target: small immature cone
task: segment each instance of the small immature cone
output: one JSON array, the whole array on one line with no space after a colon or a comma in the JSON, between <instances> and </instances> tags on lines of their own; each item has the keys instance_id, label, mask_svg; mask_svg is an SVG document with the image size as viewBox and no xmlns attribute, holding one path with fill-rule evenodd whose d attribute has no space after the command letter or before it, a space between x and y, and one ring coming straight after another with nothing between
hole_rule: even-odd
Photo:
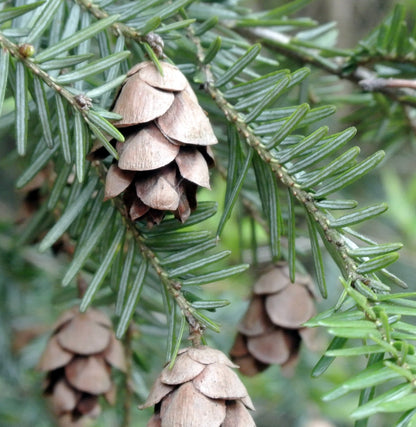
<instances>
[{"instance_id":1,"label":"small immature cone","mask_svg":"<svg viewBox=\"0 0 416 427\"><path fill-rule=\"evenodd\" d=\"M196 191L198 186L210 188L208 168L213 165L213 156L209 145L218 143L206 114L199 105L196 97L186 78L177 67L165 62L160 63L163 70L163 76L158 70L151 61L138 64L130 70L115 100L113 110L123 118L113 124L125 135L125 142L115 144L119 157L118 162L114 162L107 173L105 195L106 200L124 193L124 200L131 220L145 219L150 226L163 220L166 211L172 212L181 222L185 222L196 206Z\"/></svg>"},{"instance_id":2,"label":"small immature cone","mask_svg":"<svg viewBox=\"0 0 416 427\"><path fill-rule=\"evenodd\" d=\"M306 345L312 346L313 338L313 331L301 326L315 314L314 299L311 288L310 277L298 274L295 283L290 282L288 266L281 261L269 271L260 277L254 286L253 295L248 308L240 324L238 333L230 353L232 360L238 364L242 373L249 376L253 376L262 371L272 364L280 364L284 372L289 373L296 363L298 356L301 340L305 341Z\"/></svg>"},{"instance_id":3,"label":"small immature cone","mask_svg":"<svg viewBox=\"0 0 416 427\"><path fill-rule=\"evenodd\" d=\"M111 327L111 320L103 313L94 309L90 309L81 314L75 306L74 308L63 313L54 325L54 332L50 338L38 364L38 369L47 373L45 384L45 393L50 399L52 408L57 416L59 426L85 426L89 419L97 417L101 410L98 399L102 394L109 403L113 403L114 387L111 378L111 370L112 366L125 372L125 361L124 352L121 344L115 337Z\"/></svg>"},{"instance_id":4,"label":"small immature cone","mask_svg":"<svg viewBox=\"0 0 416 427\"><path fill-rule=\"evenodd\" d=\"M165 367L155 382L145 403L139 409L155 406L155 412L146 426L151 427L170 427L174 426L191 427L251 427L256 425L247 409L255 410L245 387L232 369L237 367L221 352L206 346L199 346L180 350L173 368Z\"/></svg>"}]
</instances>

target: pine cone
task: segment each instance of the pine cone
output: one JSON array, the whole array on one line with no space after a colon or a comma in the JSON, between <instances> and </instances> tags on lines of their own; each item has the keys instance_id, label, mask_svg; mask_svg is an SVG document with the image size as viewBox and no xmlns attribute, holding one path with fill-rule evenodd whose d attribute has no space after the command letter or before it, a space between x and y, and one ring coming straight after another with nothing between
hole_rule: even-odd
<instances>
[{"instance_id":1,"label":"pine cone","mask_svg":"<svg viewBox=\"0 0 416 427\"><path fill-rule=\"evenodd\" d=\"M151 427L169 427L173 426L194 427L208 426L213 427L246 427L255 426L254 422L247 409L255 410L245 387L232 369L237 367L220 351L205 346L181 349L171 370L168 365L163 369L152 388L146 402L139 408L143 409L155 405L155 413L146 426Z\"/></svg>"},{"instance_id":2,"label":"pine cone","mask_svg":"<svg viewBox=\"0 0 416 427\"><path fill-rule=\"evenodd\" d=\"M60 426L83 426L88 419L98 416L101 410L98 398L102 394L110 404L114 404L115 396L115 389L111 379L111 365L125 372L125 360L122 345L116 338L111 329L111 320L103 313L93 308L84 313L79 313L77 306L63 313L54 325L54 331L38 364L38 369L47 372L45 384L45 394L49 397Z\"/></svg>"},{"instance_id":3,"label":"pine cone","mask_svg":"<svg viewBox=\"0 0 416 427\"><path fill-rule=\"evenodd\" d=\"M311 282L308 276L297 274L295 283L290 283L289 272L286 263L279 263L268 272L260 277L254 286L253 295L248 308L240 324L238 333L230 353L232 360L238 364L242 373L249 376L253 376L264 370L271 364L281 365L283 372L290 373L290 368L293 368L297 361L301 340L303 339L308 346L312 344L314 331L301 326L315 314L314 299L311 289Z\"/></svg>"},{"instance_id":4,"label":"pine cone","mask_svg":"<svg viewBox=\"0 0 416 427\"><path fill-rule=\"evenodd\" d=\"M107 175L105 190L105 200L110 199L124 192L124 200L132 220L146 219L150 225L159 223L163 218L166 211L172 212L180 221L185 222L192 210L196 209L196 192L198 185L210 189L208 168L214 164L213 156L209 146L218 143L208 119L198 102L196 96L185 77L177 67L162 61L163 77L152 62L144 62L132 67L115 100L113 111L124 118L113 124L125 135L125 142L116 144L119 160L111 165Z\"/></svg>"}]
</instances>

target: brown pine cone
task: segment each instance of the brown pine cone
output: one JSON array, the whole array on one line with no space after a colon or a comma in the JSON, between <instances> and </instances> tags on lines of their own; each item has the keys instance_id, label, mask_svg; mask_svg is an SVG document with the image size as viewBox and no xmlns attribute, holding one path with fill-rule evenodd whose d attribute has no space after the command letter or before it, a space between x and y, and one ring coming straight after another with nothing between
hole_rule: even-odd
<instances>
[{"instance_id":1,"label":"brown pine cone","mask_svg":"<svg viewBox=\"0 0 416 427\"><path fill-rule=\"evenodd\" d=\"M164 368L154 384L146 401L139 409L143 409L155 405L155 412L146 426L151 427L170 427L174 426L195 427L248 427L255 426L254 422L247 409L255 410L245 387L232 369L237 367L221 352L206 346L199 346L180 350L172 370L168 365Z\"/></svg>"},{"instance_id":2,"label":"brown pine cone","mask_svg":"<svg viewBox=\"0 0 416 427\"><path fill-rule=\"evenodd\" d=\"M196 206L196 192L198 185L210 189L208 168L214 164L213 154L209 146L218 143L206 114L199 105L195 94L185 77L177 67L165 62L160 63L163 70L163 77L153 63L149 61L138 64L129 71L114 103L113 111L124 118L113 124L125 135L125 142L115 144L120 159L110 167L107 176L105 190L105 200L110 199L124 192L124 200L132 220L146 219L149 225L156 224L162 220L166 211L172 212L181 222L185 222Z\"/></svg>"},{"instance_id":3,"label":"brown pine cone","mask_svg":"<svg viewBox=\"0 0 416 427\"><path fill-rule=\"evenodd\" d=\"M295 284L290 282L288 264L280 262L268 272L260 277L254 286L253 295L248 308L240 324L238 333L230 353L232 360L239 365L242 373L249 376L253 376L264 370L271 364L281 365L283 372L290 373L290 369L296 365L300 346L302 339L309 346L313 341L314 331L301 326L315 314L314 298L311 289L311 282L309 276L297 274Z\"/></svg>"},{"instance_id":4,"label":"brown pine cone","mask_svg":"<svg viewBox=\"0 0 416 427\"><path fill-rule=\"evenodd\" d=\"M97 417L101 410L98 399L101 394L111 404L115 404L115 389L111 377L111 366L125 371L125 360L124 353L121 343L116 339L111 327L111 320L103 313L92 308L81 314L76 307L63 313L54 325L54 331L38 364L38 369L47 372L45 384L45 394L49 397L52 407L58 418L58 425L63 426L83 426L91 418Z\"/></svg>"}]
</instances>

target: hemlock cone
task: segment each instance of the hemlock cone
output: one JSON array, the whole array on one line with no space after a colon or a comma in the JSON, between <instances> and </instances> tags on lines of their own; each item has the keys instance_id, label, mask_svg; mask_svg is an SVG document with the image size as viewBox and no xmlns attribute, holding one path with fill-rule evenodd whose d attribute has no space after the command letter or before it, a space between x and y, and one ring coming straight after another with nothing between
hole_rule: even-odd
<instances>
[{"instance_id":1,"label":"hemlock cone","mask_svg":"<svg viewBox=\"0 0 416 427\"><path fill-rule=\"evenodd\" d=\"M115 387L111 379L111 366L125 371L125 359L123 347L115 337L110 320L104 313L94 309L90 309L81 314L76 306L61 315L55 324L53 334L50 338L38 364L38 369L47 373L44 389L46 395L49 396L52 408L56 415L60 426L83 426L88 419L97 417L100 413L99 395L103 395L110 404L115 404Z\"/></svg>"},{"instance_id":2,"label":"hemlock cone","mask_svg":"<svg viewBox=\"0 0 416 427\"><path fill-rule=\"evenodd\" d=\"M279 262L269 271L261 276L254 286L253 293L249 306L239 326L239 331L230 352L231 359L239 365L242 373L249 376L253 376L264 370L271 364L281 365L283 371L289 374L291 369L296 365L301 341L304 340L307 346L311 347L314 340L314 331L301 326L315 314L314 298L312 292L311 278L297 273L295 283L291 283L287 263Z\"/></svg>"},{"instance_id":3,"label":"hemlock cone","mask_svg":"<svg viewBox=\"0 0 416 427\"><path fill-rule=\"evenodd\" d=\"M238 368L223 353L218 350L205 346L199 346L180 350L173 368L166 366L156 380L145 403L141 405L140 410L155 405L155 412L146 426L151 427L163 427L180 426L195 427L199 426L222 427L242 426L249 427L255 426L253 419L247 409L255 410L246 389L236 374L231 368Z\"/></svg>"},{"instance_id":4,"label":"hemlock cone","mask_svg":"<svg viewBox=\"0 0 416 427\"><path fill-rule=\"evenodd\" d=\"M124 192L124 200L131 220L146 219L149 225L160 223L167 211L171 212L183 223L196 207L196 192L198 185L210 189L208 168L214 165L213 155L209 145L218 143L206 114L199 105L196 96L186 78L177 67L165 62L160 63L163 70L163 77L152 62L144 62L132 67L114 102L113 111L123 118L113 124L125 135L125 143L117 142L116 149L119 155L119 160L111 165L107 175L105 191L105 200L110 199Z\"/></svg>"}]
</instances>

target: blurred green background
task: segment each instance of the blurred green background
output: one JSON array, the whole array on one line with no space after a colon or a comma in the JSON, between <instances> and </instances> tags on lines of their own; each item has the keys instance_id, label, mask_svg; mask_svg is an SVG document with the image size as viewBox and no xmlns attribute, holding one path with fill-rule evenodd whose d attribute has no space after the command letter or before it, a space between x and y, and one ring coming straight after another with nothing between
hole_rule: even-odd
<instances>
[{"instance_id":1,"label":"blurred green background","mask_svg":"<svg viewBox=\"0 0 416 427\"><path fill-rule=\"evenodd\" d=\"M39 254L35 247L19 247L16 243L22 230L15 222L22 195L14 190L14 182L19 173L18 162L12 135L1 135L0 156L0 415L0 425L6 427L46 427L54 424L41 393L42 377L34 368L47 340L50 326L62 310L69 307L76 299L63 303L67 290L60 290L58 286L66 261L64 257L54 257L49 254ZM356 406L358 395L350 395L330 403L321 403L320 396L346 379L365 365L365 360L339 359L320 379L311 379L310 371L329 341L324 331L319 331L316 353L302 349L302 357L294 377L284 378L276 366L251 379L243 378L257 409L254 417L258 427L310 427L353 426L347 417ZM391 208L365 232L384 241L401 241L406 245L401 253L401 259L392 269L412 286L416 271L414 260L416 255L416 207L415 140L411 136L388 143L382 136L371 133L358 135L356 143L364 150L367 143L387 150L386 167L382 167L358 186L353 186L354 198L367 202L386 200ZM382 19L396 1L391 0L316 0L298 14L311 17L322 23L336 20L339 29L338 47L351 47ZM144 400L153 381L164 362L165 337L150 327L139 325L134 333L134 364L133 387L136 393L132 410L132 425L144 426L150 415L150 410L140 412L135 406ZM214 315L223 325L222 334L209 336L209 343L226 352L231 348L238 321L243 315L255 276L251 272L227 282L204 288L217 297L229 299L233 304ZM238 255L240 242L236 237L243 230L242 241L249 245L248 227L241 227L236 213L227 226L222 243ZM326 260L326 270L329 274L329 299L318 303L321 310L333 305L339 294L338 273L331 260ZM123 404L123 394L115 409L107 408L94 425L111 427L120 425L120 415ZM329 124L332 130L354 124L353 108L340 108ZM261 11L285 3L285 1L243 1L244 5ZM202 198L222 201L223 182L217 177L212 186L214 192L203 194ZM388 427L392 424L388 417L374 417L370 426ZM409 9L416 17L416 2L408 0ZM216 217L207 223L213 232L216 228ZM351 89L347 83L339 89L345 94Z\"/></svg>"}]
</instances>

